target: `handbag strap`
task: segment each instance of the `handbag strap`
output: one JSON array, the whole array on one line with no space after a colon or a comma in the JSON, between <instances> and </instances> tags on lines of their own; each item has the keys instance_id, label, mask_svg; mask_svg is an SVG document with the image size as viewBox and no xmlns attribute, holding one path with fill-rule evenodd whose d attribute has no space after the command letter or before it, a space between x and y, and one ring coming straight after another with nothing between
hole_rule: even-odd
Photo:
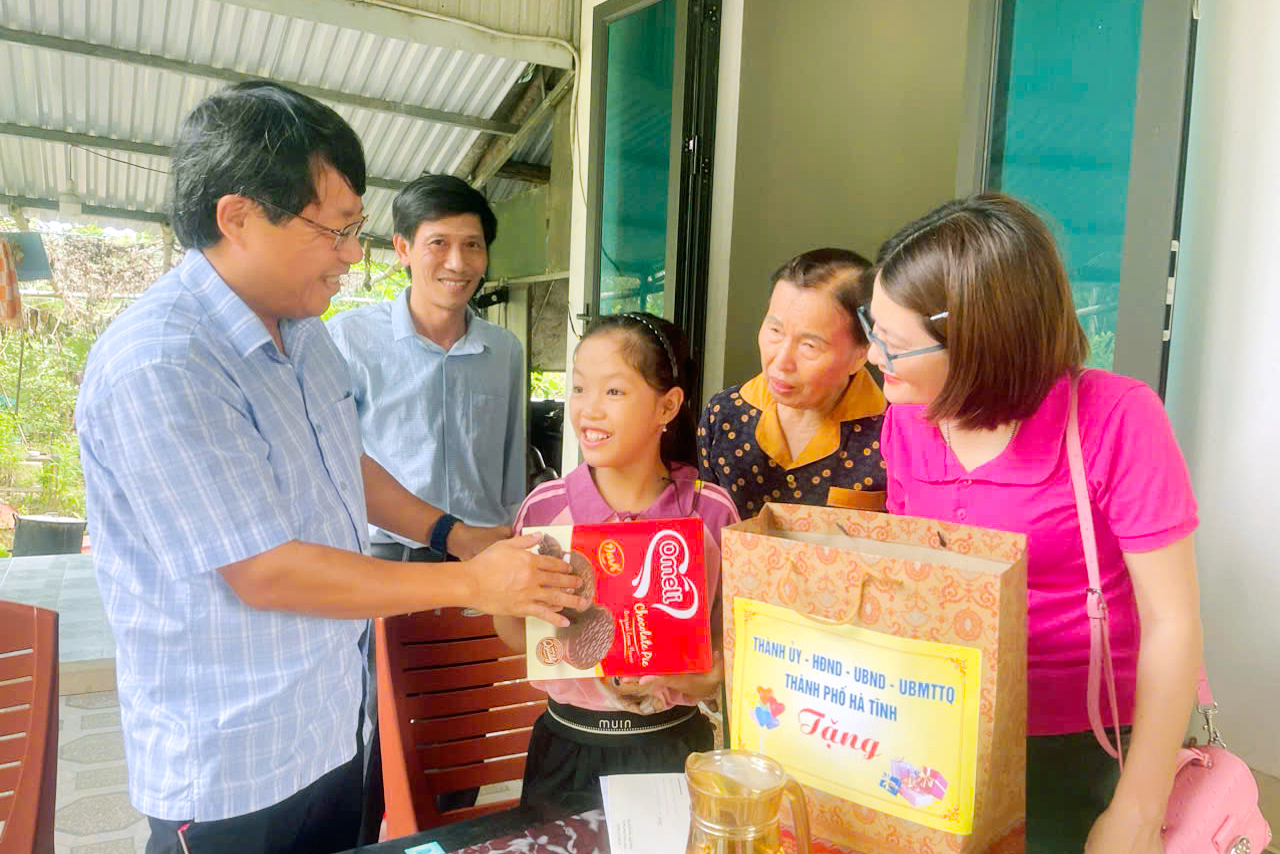
<instances>
[{"instance_id":1,"label":"handbag strap","mask_svg":"<svg viewBox=\"0 0 1280 854\"><path fill-rule=\"evenodd\" d=\"M1066 438L1067 452L1088 577L1086 604L1090 629L1090 653L1087 690L1087 703L1091 727L1099 743L1107 753L1117 758L1123 769L1123 761L1113 660L1110 645L1109 623L1099 569L1092 511L1087 488L1079 428L1078 401L1079 373L1071 378ZM1099 702L1102 676L1105 676L1116 739L1113 747L1102 723Z\"/></svg>"},{"instance_id":2,"label":"handbag strap","mask_svg":"<svg viewBox=\"0 0 1280 854\"><path fill-rule=\"evenodd\" d=\"M1100 745L1123 765L1113 659L1111 651L1108 614L1102 590L1092 510L1085 473L1079 427L1078 402L1081 372L1072 376L1066 434L1067 454L1089 582L1086 592L1086 607L1090 622L1090 654L1087 691L1087 702L1091 727ZM1196 681L1198 709L1205 717L1211 743L1222 744L1213 724L1212 715L1217 712L1203 662ZM1113 747L1102 722L1099 703L1102 679L1105 675L1116 739Z\"/></svg>"}]
</instances>

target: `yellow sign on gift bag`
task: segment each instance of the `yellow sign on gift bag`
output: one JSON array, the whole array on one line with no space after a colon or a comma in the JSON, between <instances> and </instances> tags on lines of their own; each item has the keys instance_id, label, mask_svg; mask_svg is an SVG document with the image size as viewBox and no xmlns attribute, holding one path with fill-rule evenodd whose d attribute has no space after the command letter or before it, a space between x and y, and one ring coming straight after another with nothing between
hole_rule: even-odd
<instances>
[{"instance_id":1,"label":"yellow sign on gift bag","mask_svg":"<svg viewBox=\"0 0 1280 854\"><path fill-rule=\"evenodd\" d=\"M734 601L735 637L731 714L732 747L763 752L780 761L801 784L928 827L959 834L970 833L973 826L982 652L976 648L902 638L861 628L821 622L775 605L739 598Z\"/></svg>"}]
</instances>

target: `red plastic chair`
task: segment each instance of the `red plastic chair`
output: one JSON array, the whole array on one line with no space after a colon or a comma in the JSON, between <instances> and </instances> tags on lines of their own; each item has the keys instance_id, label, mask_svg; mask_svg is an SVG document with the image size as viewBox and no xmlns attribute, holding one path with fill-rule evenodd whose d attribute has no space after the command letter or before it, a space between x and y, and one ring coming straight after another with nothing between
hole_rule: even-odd
<instances>
[{"instance_id":1,"label":"red plastic chair","mask_svg":"<svg viewBox=\"0 0 1280 854\"><path fill-rule=\"evenodd\" d=\"M58 673L57 612L19 603L0 601L0 823L0 851L52 854L58 730Z\"/></svg>"},{"instance_id":2,"label":"red plastic chair","mask_svg":"<svg viewBox=\"0 0 1280 854\"><path fill-rule=\"evenodd\" d=\"M495 633L491 616L465 616L459 609L447 609L376 620L378 707L388 838L393 838L512 807L516 799L441 812L437 807L436 795L522 778L532 724L546 707L546 695L527 684L524 655L514 655Z\"/></svg>"}]
</instances>

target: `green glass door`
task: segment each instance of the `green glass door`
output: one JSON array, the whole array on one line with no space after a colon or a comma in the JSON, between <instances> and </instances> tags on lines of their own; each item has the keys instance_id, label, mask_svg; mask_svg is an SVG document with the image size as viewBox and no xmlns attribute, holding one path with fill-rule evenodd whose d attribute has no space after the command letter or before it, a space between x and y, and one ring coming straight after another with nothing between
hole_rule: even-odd
<instances>
[{"instance_id":1,"label":"green glass door","mask_svg":"<svg viewBox=\"0 0 1280 854\"><path fill-rule=\"evenodd\" d=\"M612 22L607 29L607 66L601 171L602 189L599 248L599 312L646 311L662 316L667 307L668 206L670 193L676 14L676 0L661 0Z\"/></svg>"},{"instance_id":2,"label":"green glass door","mask_svg":"<svg viewBox=\"0 0 1280 854\"><path fill-rule=\"evenodd\" d=\"M719 43L720 0L608 0L594 8L591 62L591 127L587 153L587 254L584 317L642 309L672 319L688 333L694 359L701 360L709 251L710 201Z\"/></svg>"},{"instance_id":3,"label":"green glass door","mask_svg":"<svg viewBox=\"0 0 1280 854\"><path fill-rule=\"evenodd\" d=\"M1049 223L1061 245L1077 308L1091 344L1091 364L1135 376L1161 388L1174 274L1190 59L1194 35L1192 0L1072 0L999 0L994 9L995 37L984 187L1012 194L1035 207Z\"/></svg>"}]
</instances>

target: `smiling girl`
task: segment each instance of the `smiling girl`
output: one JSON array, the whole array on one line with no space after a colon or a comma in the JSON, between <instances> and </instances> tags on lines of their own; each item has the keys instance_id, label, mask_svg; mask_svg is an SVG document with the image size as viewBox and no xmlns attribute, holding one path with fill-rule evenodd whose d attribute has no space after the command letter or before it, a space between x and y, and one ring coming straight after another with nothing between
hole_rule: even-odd
<instances>
[{"instance_id":1,"label":"smiling girl","mask_svg":"<svg viewBox=\"0 0 1280 854\"><path fill-rule=\"evenodd\" d=\"M575 354L568 414L585 461L564 478L540 485L525 499L513 527L592 523L697 516L703 520L707 591L712 597L712 638L717 647L720 634L719 549L721 527L740 520L731 498L721 487L699 481L695 467L694 420L685 390L694 370L685 335L672 323L645 312L601 317L588 329ZM534 804L600 802L599 777L606 774L682 772L688 753L713 749L712 726L697 708L698 701L717 696L723 676L723 661L718 651L710 672L627 680L591 678L530 683L548 693L548 710L533 725L521 801ZM525 651L524 623L521 619L495 617L497 632L513 650Z\"/></svg>"}]
</instances>

